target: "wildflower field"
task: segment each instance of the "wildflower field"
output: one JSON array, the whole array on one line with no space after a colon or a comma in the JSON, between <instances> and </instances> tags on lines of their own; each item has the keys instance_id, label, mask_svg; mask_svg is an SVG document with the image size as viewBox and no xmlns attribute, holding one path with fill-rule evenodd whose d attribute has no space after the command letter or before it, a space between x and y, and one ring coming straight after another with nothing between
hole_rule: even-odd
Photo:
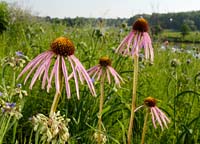
<instances>
[{"instance_id":1,"label":"wildflower field","mask_svg":"<svg viewBox=\"0 0 200 144\"><path fill-rule=\"evenodd\" d=\"M11 11L13 19L9 20L9 25L7 29L0 34L0 56L1 60L0 75L0 105L1 109L0 114L0 144L36 144L45 143L92 144L99 143L112 144L124 144L128 143L137 144L141 143L152 144L200 144L200 61L199 56L200 44L191 43L190 45L182 43L176 44L175 43L163 44L159 37L154 37L148 32L151 38L153 52L153 56L149 48L150 42L140 45L146 29L133 34L128 38L136 36L139 40L138 43L134 43L139 50L135 50L131 55L124 55L127 51L120 53L116 50L132 29L132 27L107 27L102 25L103 22L98 20L95 26L89 24L83 27L76 26L70 27L63 24L51 23L33 16L27 13L22 13L19 9L14 12ZM130 117L134 112L133 127L130 128ZM139 26L134 25L133 30L137 31ZM136 97L134 105L132 99L133 94ZM46 56L40 59L41 54ZM128 128L133 130L130 134ZM129 133L131 138L127 141ZM67 51L62 49L68 47ZM133 91L135 85L135 94Z\"/></svg>"}]
</instances>

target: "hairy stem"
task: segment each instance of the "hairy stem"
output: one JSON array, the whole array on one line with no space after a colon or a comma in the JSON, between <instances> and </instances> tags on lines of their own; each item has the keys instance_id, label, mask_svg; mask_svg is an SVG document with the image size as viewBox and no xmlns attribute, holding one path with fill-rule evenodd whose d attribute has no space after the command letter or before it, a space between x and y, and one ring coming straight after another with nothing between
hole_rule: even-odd
<instances>
[{"instance_id":1,"label":"hairy stem","mask_svg":"<svg viewBox=\"0 0 200 144\"><path fill-rule=\"evenodd\" d=\"M138 78L138 56L136 55L134 55L134 65L133 80L133 87L132 100L131 111L131 115L129 124L128 135L128 144L131 144L132 133L133 125L134 118L135 112L134 114L136 99L136 93Z\"/></svg>"},{"instance_id":2,"label":"hairy stem","mask_svg":"<svg viewBox=\"0 0 200 144\"><path fill-rule=\"evenodd\" d=\"M147 127L147 123L149 112L147 109L144 122L142 135L141 144L144 144L146 131Z\"/></svg>"},{"instance_id":3,"label":"hairy stem","mask_svg":"<svg viewBox=\"0 0 200 144\"><path fill-rule=\"evenodd\" d=\"M56 92L56 94L55 94L53 102L51 108L49 116L51 117L54 113L55 112L60 98L61 94L61 93Z\"/></svg>"},{"instance_id":4,"label":"hairy stem","mask_svg":"<svg viewBox=\"0 0 200 144\"><path fill-rule=\"evenodd\" d=\"M104 70L102 77L101 76L100 89L100 100L99 107L98 122L98 132L99 130L98 135L98 144L101 144L101 132L102 118L103 103L104 101L104 85L106 73Z\"/></svg>"}]
</instances>

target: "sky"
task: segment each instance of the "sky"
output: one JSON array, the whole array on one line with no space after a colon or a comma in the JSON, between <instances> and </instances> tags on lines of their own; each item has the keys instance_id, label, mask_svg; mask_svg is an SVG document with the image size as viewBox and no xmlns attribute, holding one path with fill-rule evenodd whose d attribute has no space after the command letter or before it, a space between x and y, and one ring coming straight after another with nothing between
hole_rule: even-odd
<instances>
[{"instance_id":1,"label":"sky","mask_svg":"<svg viewBox=\"0 0 200 144\"><path fill-rule=\"evenodd\" d=\"M146 14L157 13L180 12L198 10L200 10L200 0L3 0L9 3L18 3L16 4L24 9L30 10L32 14L39 16L46 16L62 18L67 17L72 17L70 18L79 17L92 17L99 18L97 17L108 18L129 18L137 14L141 14L146 13Z\"/></svg>"}]
</instances>

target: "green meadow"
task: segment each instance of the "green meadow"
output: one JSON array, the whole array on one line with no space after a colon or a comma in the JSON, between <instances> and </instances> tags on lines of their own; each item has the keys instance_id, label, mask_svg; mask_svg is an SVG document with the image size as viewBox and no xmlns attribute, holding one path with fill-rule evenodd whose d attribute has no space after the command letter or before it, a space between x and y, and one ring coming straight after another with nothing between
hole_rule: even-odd
<instances>
[{"instance_id":1,"label":"green meadow","mask_svg":"<svg viewBox=\"0 0 200 144\"><path fill-rule=\"evenodd\" d=\"M17 78L19 74L27 64L36 56L45 51L50 49L50 45L54 39L61 36L65 36L72 40L76 48L74 54L80 61L86 70L98 64L101 56L108 56L112 62L112 66L124 80L120 88L115 85L113 77L110 84L106 80L104 88L104 102L102 116L102 129L101 133L106 137L106 144L126 144L131 110L133 79L133 58L115 53L116 49L122 40L130 31L131 27L125 28L120 26L112 27L104 27L97 22L95 26L90 24L82 27L76 26L71 27L60 23L59 24L53 23L34 17L30 14L17 10L10 20L7 29L0 34L0 56L1 60L0 73L0 104L1 108L0 115L0 144L33 144L48 143L43 141L44 135L40 125L36 128L33 123L33 117L40 113L48 117L56 90L53 82L49 93L41 87L42 80L37 80L31 91L29 87L33 73L25 85L24 83L25 75L18 79ZM157 128L154 128L150 115L147 122L147 127L145 139L145 144L196 144L200 143L200 57L199 53L200 49L200 34L197 32L191 32L183 38L180 33L169 30L164 30L163 32L152 38L152 42L154 50L154 60L153 65L145 61L143 49L140 52L136 107L140 106L144 103L144 99L150 96L157 100L157 105L166 115L170 120L168 127L162 130L156 121ZM86 83L79 85L80 97L79 101L77 97L74 79L70 80L71 97L69 100L64 89L62 92L57 109L64 118L69 120L67 126L69 134L68 144L93 144L97 143L94 135L98 130L98 120L100 89L100 82L95 80L94 84L97 95L96 97L92 96L88 88ZM135 112L134 124L132 140L132 144L140 144L146 111L144 108ZM163 40L169 38L169 45L163 46ZM181 39L177 43L170 41L170 38ZM60 143L59 141L49 142L50 143ZM69 69L69 74L73 71ZM37 128L41 130L37 132Z\"/></svg>"}]
</instances>

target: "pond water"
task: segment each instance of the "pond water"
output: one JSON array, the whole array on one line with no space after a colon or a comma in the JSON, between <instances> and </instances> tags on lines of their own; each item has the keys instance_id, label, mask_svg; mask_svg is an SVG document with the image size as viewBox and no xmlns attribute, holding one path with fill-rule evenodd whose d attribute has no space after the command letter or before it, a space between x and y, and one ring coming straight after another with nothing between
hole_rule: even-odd
<instances>
[{"instance_id":1,"label":"pond water","mask_svg":"<svg viewBox=\"0 0 200 144\"><path fill-rule=\"evenodd\" d=\"M194 57L196 58L200 58L200 44L198 43L199 44L191 43L172 43L164 42L161 46L161 50L171 50L172 52L179 53L185 53L190 54Z\"/></svg>"}]
</instances>

